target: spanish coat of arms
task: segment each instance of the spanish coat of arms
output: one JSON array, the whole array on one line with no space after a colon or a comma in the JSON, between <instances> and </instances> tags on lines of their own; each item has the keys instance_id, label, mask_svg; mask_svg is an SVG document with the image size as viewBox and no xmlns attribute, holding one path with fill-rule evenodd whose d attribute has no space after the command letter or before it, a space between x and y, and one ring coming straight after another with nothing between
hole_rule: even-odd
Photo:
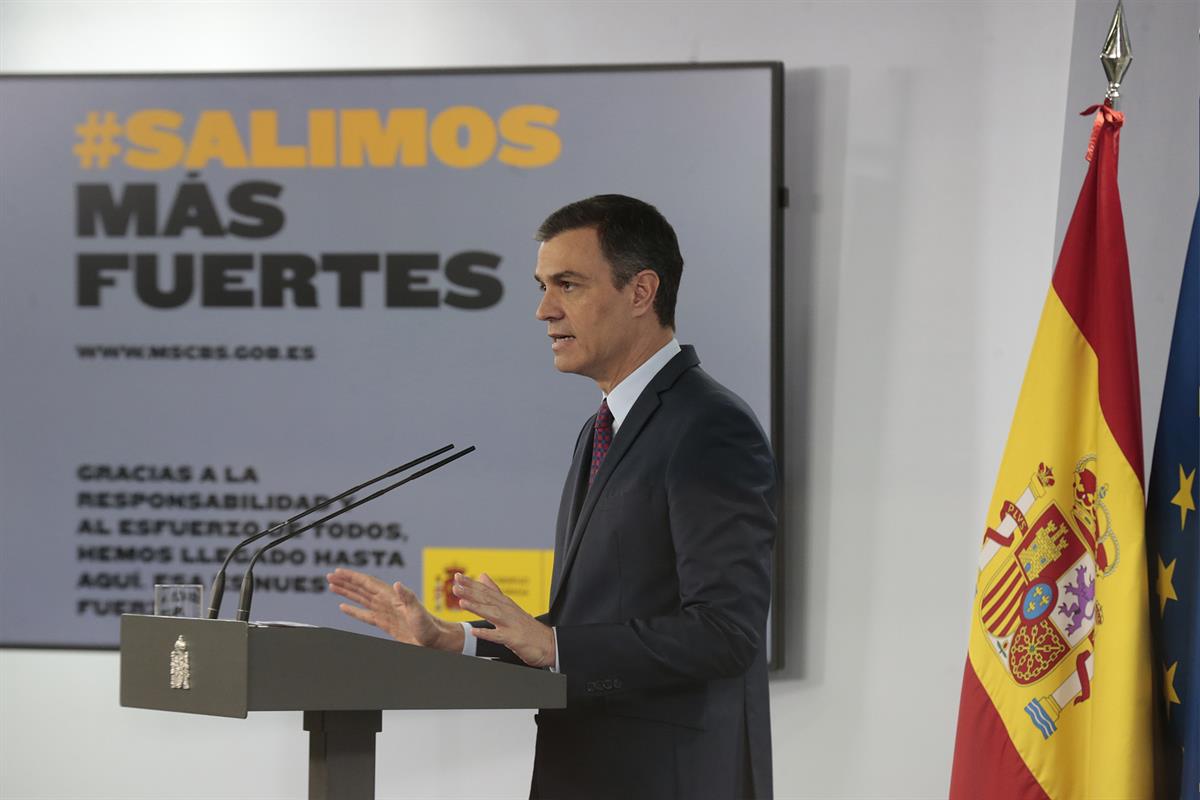
<instances>
[{"instance_id":1,"label":"spanish coat of arms","mask_svg":"<svg viewBox=\"0 0 1200 800\"><path fill-rule=\"evenodd\" d=\"M976 613L992 650L1013 682L1022 687L1037 684L1064 662L1072 663L1074 669L1046 695L1034 695L1024 709L1045 739L1053 735L1064 707L1088 700L1095 666L1093 652L1095 625L1102 623L1102 611L1096 599L1096 583L1118 567L1119 549L1104 498L1107 487L1098 487L1095 473L1087 467L1095 462L1095 455L1087 455L1075 465L1070 509L1061 507L1058 497L1047 496L1056 479L1052 467L1041 464L1016 502L1004 502L998 527L987 530L980 566L987 576L978 595Z\"/></svg>"}]
</instances>

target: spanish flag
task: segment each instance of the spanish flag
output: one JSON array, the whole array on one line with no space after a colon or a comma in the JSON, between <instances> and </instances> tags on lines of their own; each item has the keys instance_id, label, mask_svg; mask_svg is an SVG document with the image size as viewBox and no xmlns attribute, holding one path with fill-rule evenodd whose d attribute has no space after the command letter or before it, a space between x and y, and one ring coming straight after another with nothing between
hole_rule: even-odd
<instances>
[{"instance_id":1,"label":"spanish flag","mask_svg":"<svg viewBox=\"0 0 1200 800\"><path fill-rule=\"evenodd\" d=\"M1143 458L1136 345L1127 254L1117 180L1119 134L1124 117L1107 103L1084 111L1095 115L1088 155L1090 163L1048 292L986 521L980 554L950 789L951 800L1034 798L1149 798L1153 795L1152 684L1144 523Z\"/></svg>"}]
</instances>

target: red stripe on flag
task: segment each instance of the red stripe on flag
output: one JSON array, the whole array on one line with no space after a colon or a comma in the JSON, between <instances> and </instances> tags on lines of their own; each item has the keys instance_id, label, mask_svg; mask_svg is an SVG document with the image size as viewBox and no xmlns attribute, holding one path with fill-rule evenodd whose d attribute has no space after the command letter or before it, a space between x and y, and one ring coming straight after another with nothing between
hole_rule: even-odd
<instances>
[{"instance_id":1,"label":"red stripe on flag","mask_svg":"<svg viewBox=\"0 0 1200 800\"><path fill-rule=\"evenodd\" d=\"M996 636L1000 638L1006 637L1013 633L1018 624L1021 615L1018 613L1018 609L1014 609L1010 615L1005 619L1002 622L996 629L991 631Z\"/></svg>"},{"instance_id":2,"label":"red stripe on flag","mask_svg":"<svg viewBox=\"0 0 1200 800\"><path fill-rule=\"evenodd\" d=\"M1002 721L973 670L968 659L964 675L949 796L950 800L1042 800L1048 797L1012 744Z\"/></svg>"},{"instance_id":3,"label":"red stripe on flag","mask_svg":"<svg viewBox=\"0 0 1200 800\"><path fill-rule=\"evenodd\" d=\"M1001 596L997 597L985 611L983 617L985 621L996 619L1009 613L1022 601L1025 587L1024 582L1017 578L1012 581L1010 586Z\"/></svg>"},{"instance_id":4,"label":"red stripe on flag","mask_svg":"<svg viewBox=\"0 0 1200 800\"><path fill-rule=\"evenodd\" d=\"M1139 379L1127 250L1117 178L1118 162L1118 133L1122 118L1110 114L1098 129L1094 153L1060 252L1052 284L1062 303L1098 357L1100 407L1114 437L1139 480L1144 484Z\"/></svg>"},{"instance_id":5,"label":"red stripe on flag","mask_svg":"<svg viewBox=\"0 0 1200 800\"><path fill-rule=\"evenodd\" d=\"M988 631L994 636L1001 639L1005 638L1011 635L1015 630L1019 621L1019 615L1015 613L988 627Z\"/></svg>"},{"instance_id":6,"label":"red stripe on flag","mask_svg":"<svg viewBox=\"0 0 1200 800\"><path fill-rule=\"evenodd\" d=\"M981 602L981 605L986 606L991 602L992 598L1009 584L1018 568L1017 563L1011 563L1007 570L999 580L998 579L993 587L984 597Z\"/></svg>"},{"instance_id":7,"label":"red stripe on flag","mask_svg":"<svg viewBox=\"0 0 1200 800\"><path fill-rule=\"evenodd\" d=\"M1023 583L1017 575L1005 579L1005 584L1001 587L1002 591L987 600L985 608L985 617L993 614L1000 607L1010 604L1013 597L1021 593L1023 587Z\"/></svg>"},{"instance_id":8,"label":"red stripe on flag","mask_svg":"<svg viewBox=\"0 0 1200 800\"><path fill-rule=\"evenodd\" d=\"M1019 605L1023 599L1020 592L1014 592L1008 599L1003 607L990 609L985 619L985 622L1000 620L1009 616L1019 609Z\"/></svg>"}]
</instances>

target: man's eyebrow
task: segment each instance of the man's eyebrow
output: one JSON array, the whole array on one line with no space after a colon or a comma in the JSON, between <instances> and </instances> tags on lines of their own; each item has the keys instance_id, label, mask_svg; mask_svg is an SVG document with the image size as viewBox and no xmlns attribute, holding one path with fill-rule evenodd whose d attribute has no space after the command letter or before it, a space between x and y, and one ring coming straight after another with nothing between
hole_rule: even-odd
<instances>
[{"instance_id":1,"label":"man's eyebrow","mask_svg":"<svg viewBox=\"0 0 1200 800\"><path fill-rule=\"evenodd\" d=\"M544 279L535 273L534 278L536 283L552 282L556 282L564 280L574 280L578 282L585 280L585 276L572 270L565 270L551 274Z\"/></svg>"}]
</instances>

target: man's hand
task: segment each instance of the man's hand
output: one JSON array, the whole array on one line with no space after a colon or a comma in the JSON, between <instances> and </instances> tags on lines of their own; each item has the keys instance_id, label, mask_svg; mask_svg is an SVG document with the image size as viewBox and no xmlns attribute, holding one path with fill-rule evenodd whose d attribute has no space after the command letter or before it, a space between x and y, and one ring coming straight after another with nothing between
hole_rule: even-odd
<instances>
[{"instance_id":1,"label":"man's hand","mask_svg":"<svg viewBox=\"0 0 1200 800\"><path fill-rule=\"evenodd\" d=\"M340 568L326 576L331 590L352 602L339 604L340 611L353 618L381 629L399 641L451 652L462 652L464 636L461 625L440 620L428 612L412 591L399 582L389 584L378 578L348 569Z\"/></svg>"},{"instance_id":2,"label":"man's hand","mask_svg":"<svg viewBox=\"0 0 1200 800\"><path fill-rule=\"evenodd\" d=\"M553 630L530 615L504 594L485 572L477 582L461 574L455 574L452 592L460 599L460 607L481 617L494 625L495 629L473 628L472 632L479 638L498 643L507 647L527 664L536 667L550 667L555 664L556 650Z\"/></svg>"}]
</instances>

